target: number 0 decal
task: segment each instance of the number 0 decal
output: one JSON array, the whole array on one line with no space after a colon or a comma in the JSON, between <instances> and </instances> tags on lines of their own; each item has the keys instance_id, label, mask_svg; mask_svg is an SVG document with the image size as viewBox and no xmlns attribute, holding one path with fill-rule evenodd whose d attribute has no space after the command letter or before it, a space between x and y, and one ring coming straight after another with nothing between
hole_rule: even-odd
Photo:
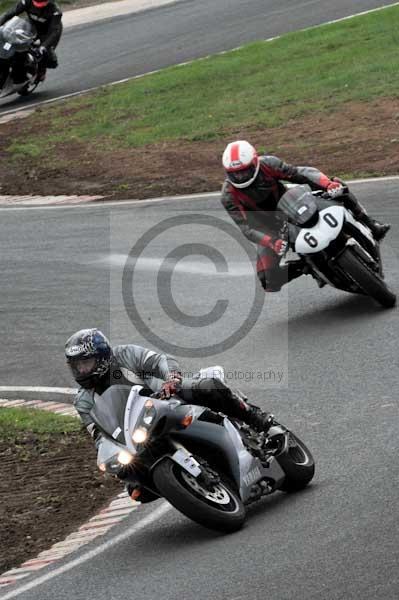
<instances>
[{"instance_id":1,"label":"number 0 decal","mask_svg":"<svg viewBox=\"0 0 399 600\"><path fill-rule=\"evenodd\" d=\"M311 248L313 248L317 247L318 243L317 239L313 236L312 236L310 232L308 232L304 235L304 239Z\"/></svg>"},{"instance_id":2,"label":"number 0 decal","mask_svg":"<svg viewBox=\"0 0 399 600\"><path fill-rule=\"evenodd\" d=\"M338 226L338 222L334 216L330 213L326 213L323 215L323 219L330 227L334 228Z\"/></svg>"}]
</instances>

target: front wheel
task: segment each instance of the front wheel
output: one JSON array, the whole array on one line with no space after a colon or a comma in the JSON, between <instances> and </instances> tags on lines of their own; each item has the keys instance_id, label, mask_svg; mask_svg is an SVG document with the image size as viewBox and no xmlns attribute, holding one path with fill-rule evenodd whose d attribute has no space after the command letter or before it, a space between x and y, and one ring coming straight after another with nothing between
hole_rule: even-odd
<instances>
[{"instance_id":1,"label":"front wheel","mask_svg":"<svg viewBox=\"0 0 399 600\"><path fill-rule=\"evenodd\" d=\"M153 473L153 480L160 494L172 504L175 508L194 521L210 529L226 532L232 532L237 530L243 525L246 515L244 506L239 496L227 482L221 481L210 484L206 484L194 477L173 461L166 459L156 466Z\"/></svg>"},{"instance_id":2,"label":"front wheel","mask_svg":"<svg viewBox=\"0 0 399 600\"><path fill-rule=\"evenodd\" d=\"M315 465L313 457L310 451L304 443L290 431L286 450L276 457L276 459L286 475L283 483L279 489L288 493L298 491L306 487L313 478L315 470Z\"/></svg>"},{"instance_id":3,"label":"front wheel","mask_svg":"<svg viewBox=\"0 0 399 600\"><path fill-rule=\"evenodd\" d=\"M39 82L36 79L31 82L29 82L18 91L17 93L21 96L25 97L33 93L33 92L37 87Z\"/></svg>"},{"instance_id":4,"label":"front wheel","mask_svg":"<svg viewBox=\"0 0 399 600\"><path fill-rule=\"evenodd\" d=\"M390 308L396 305L396 295L391 292L379 274L376 273L366 266L350 248L347 248L338 259L337 263L341 269L351 277L365 293L371 297L384 307Z\"/></svg>"}]
</instances>

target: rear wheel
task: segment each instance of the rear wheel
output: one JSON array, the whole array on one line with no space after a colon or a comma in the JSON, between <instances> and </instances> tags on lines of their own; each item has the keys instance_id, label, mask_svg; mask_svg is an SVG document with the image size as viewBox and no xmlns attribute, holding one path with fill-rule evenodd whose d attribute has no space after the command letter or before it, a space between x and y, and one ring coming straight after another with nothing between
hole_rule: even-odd
<instances>
[{"instance_id":1,"label":"rear wheel","mask_svg":"<svg viewBox=\"0 0 399 600\"><path fill-rule=\"evenodd\" d=\"M361 259L348 247L337 260L339 267L353 279L365 293L371 297L384 307L390 308L396 305L396 295L390 291L386 284L383 280L380 275L373 271L361 261Z\"/></svg>"},{"instance_id":2,"label":"rear wheel","mask_svg":"<svg viewBox=\"0 0 399 600\"><path fill-rule=\"evenodd\" d=\"M244 506L238 494L228 482L222 481L210 484L206 484L199 478L193 476L171 460L167 459L157 465L153 473L153 480L159 492L177 509L191 519L204 526L214 530L229 532L236 531L243 525L246 515Z\"/></svg>"},{"instance_id":3,"label":"rear wheel","mask_svg":"<svg viewBox=\"0 0 399 600\"><path fill-rule=\"evenodd\" d=\"M314 476L315 469L315 465L313 457L310 451L304 443L296 436L291 432L289 432L288 445L287 451L275 457L285 474L285 479L280 489L286 492L295 492L300 490L307 486Z\"/></svg>"}]
</instances>

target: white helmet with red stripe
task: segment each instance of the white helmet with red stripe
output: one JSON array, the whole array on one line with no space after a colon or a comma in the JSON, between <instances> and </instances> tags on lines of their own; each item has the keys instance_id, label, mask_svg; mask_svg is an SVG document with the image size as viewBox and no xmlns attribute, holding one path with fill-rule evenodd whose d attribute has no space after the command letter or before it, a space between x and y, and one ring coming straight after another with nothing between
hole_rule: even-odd
<instances>
[{"instance_id":1,"label":"white helmet with red stripe","mask_svg":"<svg viewBox=\"0 0 399 600\"><path fill-rule=\"evenodd\" d=\"M252 184L259 172L260 164L258 155L254 147L246 141L240 140L228 144L223 154L223 166L226 172L227 178L234 187L239 188L245 188Z\"/></svg>"}]
</instances>

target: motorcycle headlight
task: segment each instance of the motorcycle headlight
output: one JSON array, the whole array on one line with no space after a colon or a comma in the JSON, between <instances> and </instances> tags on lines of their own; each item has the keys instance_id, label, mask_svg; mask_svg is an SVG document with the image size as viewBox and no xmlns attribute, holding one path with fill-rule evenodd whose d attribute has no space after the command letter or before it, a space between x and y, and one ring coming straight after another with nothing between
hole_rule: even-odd
<instances>
[{"instance_id":1,"label":"motorcycle headlight","mask_svg":"<svg viewBox=\"0 0 399 600\"><path fill-rule=\"evenodd\" d=\"M118 455L118 462L123 465L127 465L131 463L133 459L133 456L128 452L124 450L122 450Z\"/></svg>"},{"instance_id":2,"label":"motorcycle headlight","mask_svg":"<svg viewBox=\"0 0 399 600\"><path fill-rule=\"evenodd\" d=\"M142 444L147 440L148 436L148 432L145 428L141 427L139 427L134 431L132 435L132 439L135 444Z\"/></svg>"}]
</instances>

